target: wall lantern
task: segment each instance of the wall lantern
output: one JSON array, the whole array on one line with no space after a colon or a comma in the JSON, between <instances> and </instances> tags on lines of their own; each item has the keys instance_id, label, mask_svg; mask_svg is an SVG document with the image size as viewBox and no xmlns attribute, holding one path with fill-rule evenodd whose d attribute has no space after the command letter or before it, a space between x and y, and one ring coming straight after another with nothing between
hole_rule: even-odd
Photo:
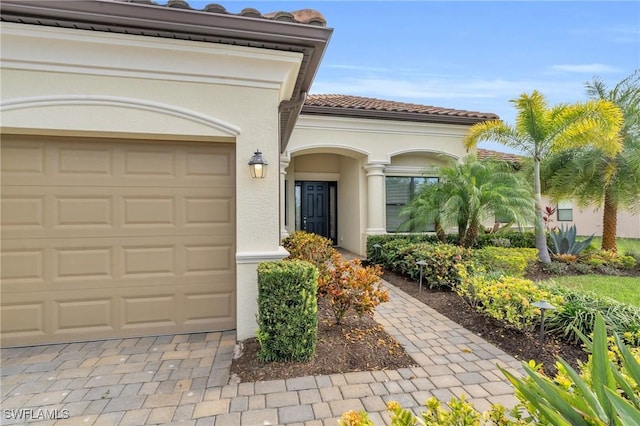
<instances>
[{"instance_id":1,"label":"wall lantern","mask_svg":"<svg viewBox=\"0 0 640 426\"><path fill-rule=\"evenodd\" d=\"M546 310L554 310L557 308L545 300L540 300L540 301L532 303L532 306L539 308L541 311L541 315L540 338L540 342L541 350L544 344L544 329L545 323L544 314Z\"/></svg>"},{"instance_id":2,"label":"wall lantern","mask_svg":"<svg viewBox=\"0 0 640 426\"><path fill-rule=\"evenodd\" d=\"M263 179L266 175L267 167L268 163L263 159L261 150L256 150L254 154L251 158L248 164L249 164L250 171L252 178L259 179Z\"/></svg>"}]
</instances>

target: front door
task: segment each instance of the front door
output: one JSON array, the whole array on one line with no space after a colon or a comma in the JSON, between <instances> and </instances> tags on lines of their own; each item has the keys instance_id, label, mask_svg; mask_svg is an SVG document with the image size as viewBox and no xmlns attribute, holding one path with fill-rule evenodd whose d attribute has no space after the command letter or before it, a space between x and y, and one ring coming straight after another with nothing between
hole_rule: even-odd
<instances>
[{"instance_id":1,"label":"front door","mask_svg":"<svg viewBox=\"0 0 640 426\"><path fill-rule=\"evenodd\" d=\"M335 199L335 182L315 182L306 181L300 182L301 190L301 229L307 232L314 233L330 239L336 244L335 225L336 212Z\"/></svg>"}]
</instances>

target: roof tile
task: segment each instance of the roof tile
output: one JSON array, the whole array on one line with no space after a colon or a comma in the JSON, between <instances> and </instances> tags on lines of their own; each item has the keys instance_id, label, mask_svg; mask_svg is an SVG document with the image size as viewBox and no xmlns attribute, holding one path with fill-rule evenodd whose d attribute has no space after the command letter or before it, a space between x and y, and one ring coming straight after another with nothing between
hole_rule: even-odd
<instances>
[{"instance_id":1,"label":"roof tile","mask_svg":"<svg viewBox=\"0 0 640 426\"><path fill-rule=\"evenodd\" d=\"M523 160L523 156L515 154L508 153L497 151L477 148L477 156L479 160L483 160L492 158L496 158L500 160L515 163L519 163Z\"/></svg>"},{"instance_id":2,"label":"roof tile","mask_svg":"<svg viewBox=\"0 0 640 426\"><path fill-rule=\"evenodd\" d=\"M499 118L497 114L446 108L402 102L384 100L373 98L357 96L334 94L307 95L305 106L310 106L325 107L339 109L353 109L373 111L395 112L421 115L450 116L494 120Z\"/></svg>"},{"instance_id":3,"label":"roof tile","mask_svg":"<svg viewBox=\"0 0 640 426\"><path fill-rule=\"evenodd\" d=\"M217 14L233 15L284 22L321 26L326 27L326 21L324 17L320 12L310 9L304 9L290 12L284 11L277 11L263 14L256 9L252 8L246 8L236 14L228 12L225 7L219 4L215 3L208 4L201 9L192 8L190 4L184 0L170 0L164 5L159 4L152 0L113 0L128 3L135 3L151 5L161 7L178 8Z\"/></svg>"}]
</instances>

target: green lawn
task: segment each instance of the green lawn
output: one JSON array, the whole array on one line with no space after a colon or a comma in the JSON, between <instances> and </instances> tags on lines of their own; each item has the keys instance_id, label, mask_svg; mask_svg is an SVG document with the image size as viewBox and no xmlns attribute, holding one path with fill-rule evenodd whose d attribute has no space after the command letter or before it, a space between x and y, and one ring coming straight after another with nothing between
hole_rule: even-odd
<instances>
[{"instance_id":1,"label":"green lawn","mask_svg":"<svg viewBox=\"0 0 640 426\"><path fill-rule=\"evenodd\" d=\"M624 238L617 238L617 242L618 252L622 254L626 254L628 252L636 253L640 253L640 239ZM595 247L599 249L601 247L602 237L597 236L593 238L592 243Z\"/></svg>"},{"instance_id":2,"label":"green lawn","mask_svg":"<svg viewBox=\"0 0 640 426\"><path fill-rule=\"evenodd\" d=\"M616 300L636 306L640 306L640 277L623 277L596 275L581 275L577 276L565 276L552 279L557 283L570 288L580 289L593 292L598 295L602 296L606 296Z\"/></svg>"}]
</instances>

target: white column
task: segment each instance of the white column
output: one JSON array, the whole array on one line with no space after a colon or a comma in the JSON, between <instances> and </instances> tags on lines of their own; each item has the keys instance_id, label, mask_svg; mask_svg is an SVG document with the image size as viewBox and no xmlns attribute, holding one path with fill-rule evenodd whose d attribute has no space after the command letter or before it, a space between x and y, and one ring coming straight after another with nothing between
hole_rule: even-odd
<instances>
[{"instance_id":1,"label":"white column","mask_svg":"<svg viewBox=\"0 0 640 426\"><path fill-rule=\"evenodd\" d=\"M286 228L285 218L286 216L286 204L285 202L287 194L286 193L286 186L285 184L287 171L286 170L289 165L290 160L282 156L280 159L280 216L281 240L289 236L289 234Z\"/></svg>"},{"instance_id":2,"label":"white column","mask_svg":"<svg viewBox=\"0 0 640 426\"><path fill-rule=\"evenodd\" d=\"M369 164L364 167L366 172L367 182L367 226L365 231L367 235L378 234L385 234L386 230L384 218L385 214L385 176L384 172L385 166L382 164Z\"/></svg>"}]
</instances>

